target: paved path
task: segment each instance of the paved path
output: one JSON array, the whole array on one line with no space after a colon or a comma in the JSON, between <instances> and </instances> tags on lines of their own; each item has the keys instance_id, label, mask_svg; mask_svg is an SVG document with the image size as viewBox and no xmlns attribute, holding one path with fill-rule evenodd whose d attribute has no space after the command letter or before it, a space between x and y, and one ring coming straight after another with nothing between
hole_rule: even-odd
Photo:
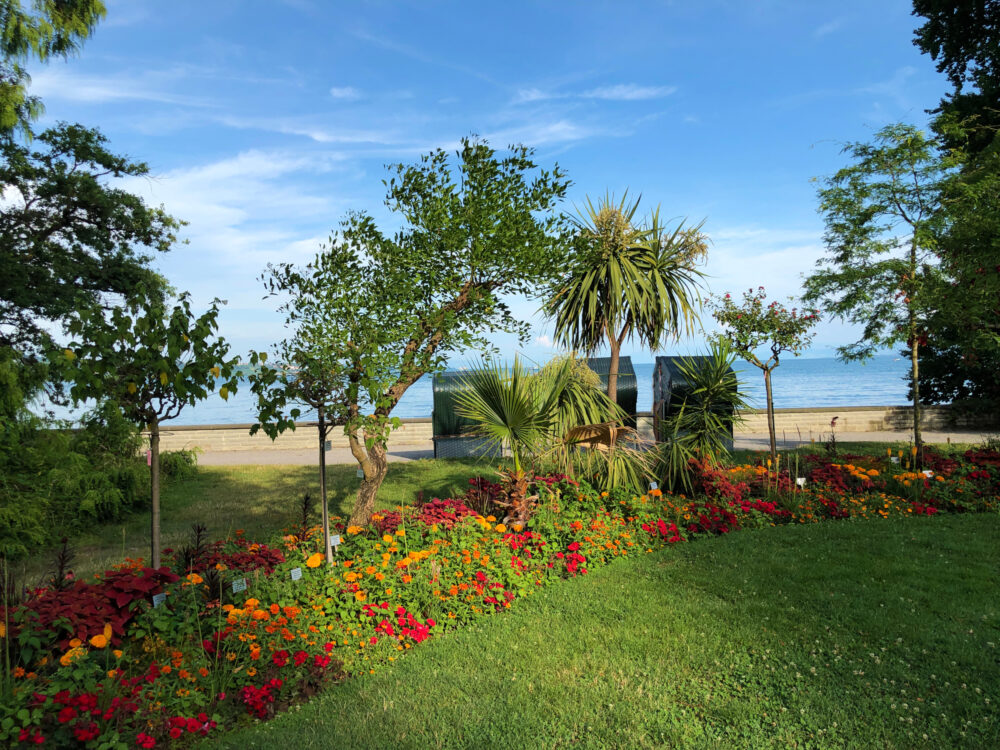
<instances>
[{"instance_id":1,"label":"paved path","mask_svg":"<svg viewBox=\"0 0 1000 750\"><path fill-rule=\"evenodd\" d=\"M205 465L316 465L317 453L314 449L303 450L263 449L259 450L217 451L201 453L198 457L198 464ZM884 432L845 432L836 434L838 442L900 442L905 443L911 439L911 433L900 431ZM980 443L989 433L964 431L941 432L932 431L923 433L925 441L931 443ZM388 461L393 462L433 458L433 445L429 442L425 445L402 446L388 451ZM769 441L766 433L738 435L735 440L735 448L743 450L767 450ZM355 460L348 448L339 448L327 452L327 464L354 464ZM809 444L809 440L798 441L797 437L778 441L779 450Z\"/></svg>"}]
</instances>

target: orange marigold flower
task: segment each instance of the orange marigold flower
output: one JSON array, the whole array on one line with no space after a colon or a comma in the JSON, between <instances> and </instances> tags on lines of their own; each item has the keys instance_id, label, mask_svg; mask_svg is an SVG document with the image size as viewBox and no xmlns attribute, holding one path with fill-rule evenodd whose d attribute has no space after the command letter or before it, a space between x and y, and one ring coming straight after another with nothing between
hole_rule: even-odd
<instances>
[{"instance_id":1,"label":"orange marigold flower","mask_svg":"<svg viewBox=\"0 0 1000 750\"><path fill-rule=\"evenodd\" d=\"M324 559L323 555L317 552L310 556L306 561L306 566L310 568L314 568L319 567L322 563Z\"/></svg>"}]
</instances>

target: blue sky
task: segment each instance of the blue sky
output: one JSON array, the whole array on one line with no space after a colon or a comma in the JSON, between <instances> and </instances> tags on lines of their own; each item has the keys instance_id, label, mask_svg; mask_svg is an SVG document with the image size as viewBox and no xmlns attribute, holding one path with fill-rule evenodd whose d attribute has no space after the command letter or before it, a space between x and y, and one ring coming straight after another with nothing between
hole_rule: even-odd
<instances>
[{"instance_id":1,"label":"blue sky","mask_svg":"<svg viewBox=\"0 0 1000 750\"><path fill-rule=\"evenodd\" d=\"M566 207L606 191L642 193L647 209L659 203L663 215L701 221L713 242L706 269L710 291L724 293L760 285L779 298L800 293L801 277L824 252L813 178L828 175L846 163L839 150L846 141L867 140L880 126L900 120L923 126L947 84L910 42L917 24L908 1L830 3L768 0L677 2L353 2L224 0L155 2L112 0L107 18L75 59L32 67L33 89L47 105L45 121L68 120L101 127L116 150L149 163L153 176L127 185L189 223L182 234L189 241L156 261L175 287L191 291L200 307L216 296L228 300L220 327L237 352L266 347L286 333L271 301L264 301L258 277L267 262L307 262L349 209L368 210L389 230L395 220L382 208L384 164L412 160L432 148L453 146L463 135L478 133L498 147L517 141L536 148L540 164L560 163L574 183ZM853 331L837 322L822 323L810 355L828 357L833 347L853 341ZM535 316L535 340L523 350L534 359L548 356L550 327ZM668 351L698 352L701 340L671 343ZM531 317L539 303L519 300L514 308ZM635 351L637 361L651 360L652 354Z\"/></svg>"}]
</instances>

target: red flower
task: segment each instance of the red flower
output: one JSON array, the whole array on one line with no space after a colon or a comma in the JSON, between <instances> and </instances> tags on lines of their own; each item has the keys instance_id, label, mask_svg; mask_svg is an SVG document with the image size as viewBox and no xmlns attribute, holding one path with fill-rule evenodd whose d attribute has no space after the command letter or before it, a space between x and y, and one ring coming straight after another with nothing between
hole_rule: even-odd
<instances>
[{"instance_id":1,"label":"red flower","mask_svg":"<svg viewBox=\"0 0 1000 750\"><path fill-rule=\"evenodd\" d=\"M139 733L136 738L136 743L139 747L146 748L152 748L156 746L156 739L144 733Z\"/></svg>"}]
</instances>

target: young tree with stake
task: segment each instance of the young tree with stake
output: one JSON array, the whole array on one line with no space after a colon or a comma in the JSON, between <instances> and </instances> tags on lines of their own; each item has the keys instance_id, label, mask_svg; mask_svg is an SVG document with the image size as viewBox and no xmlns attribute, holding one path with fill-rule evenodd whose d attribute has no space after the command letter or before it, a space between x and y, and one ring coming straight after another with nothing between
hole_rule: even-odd
<instances>
[{"instance_id":1,"label":"young tree with stake","mask_svg":"<svg viewBox=\"0 0 1000 750\"><path fill-rule=\"evenodd\" d=\"M787 352L797 356L811 343L813 335L811 330L819 321L817 311L812 309L789 310L775 300L767 304L764 286L755 290L751 289L744 293L742 305L737 305L729 294L716 298L713 315L724 330L715 336L727 343L735 353L764 372L770 452L773 460L777 455L771 376L773 370L779 366L781 354ZM760 349L768 350L770 354L760 355Z\"/></svg>"},{"instance_id":2,"label":"young tree with stake","mask_svg":"<svg viewBox=\"0 0 1000 750\"><path fill-rule=\"evenodd\" d=\"M223 400L236 391L235 358L227 360L229 345L216 335L219 300L214 301L208 311L197 317L191 311L189 296L183 293L170 309L157 289L150 291L140 288L122 304L105 314L97 307L84 307L67 322L67 333L79 339L68 345L62 355L65 373L72 382L71 395L76 403L93 398L107 398L118 405L126 419L148 427L150 434L151 523L151 567L160 568L160 504L159 429L162 422L176 418L185 407L205 398L216 389Z\"/></svg>"}]
</instances>

